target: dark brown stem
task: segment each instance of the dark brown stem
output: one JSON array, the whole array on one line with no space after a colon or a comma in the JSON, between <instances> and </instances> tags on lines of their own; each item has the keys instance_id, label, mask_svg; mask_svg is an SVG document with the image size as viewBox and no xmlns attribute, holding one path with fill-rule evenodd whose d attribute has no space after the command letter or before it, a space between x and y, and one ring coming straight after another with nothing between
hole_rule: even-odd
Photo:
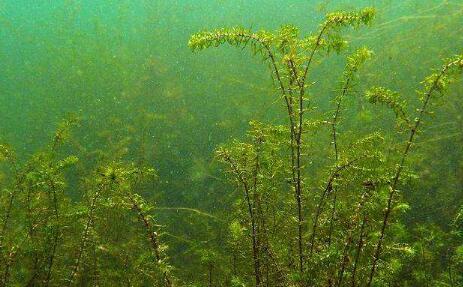
<instances>
[{"instance_id":1,"label":"dark brown stem","mask_svg":"<svg viewBox=\"0 0 463 287\"><path fill-rule=\"evenodd\" d=\"M25 285L28 287L33 287L35 286L35 282L37 278L38 274L39 266L39 259L37 255L34 255L33 262L34 260L33 270L31 278L29 279L27 284Z\"/></svg>"},{"instance_id":2,"label":"dark brown stem","mask_svg":"<svg viewBox=\"0 0 463 287\"><path fill-rule=\"evenodd\" d=\"M210 263L208 265L209 272L208 273L208 287L212 287L213 285L212 275L213 269L213 265L214 264Z\"/></svg>"},{"instance_id":3,"label":"dark brown stem","mask_svg":"<svg viewBox=\"0 0 463 287\"><path fill-rule=\"evenodd\" d=\"M323 34L328 27L328 22L324 24L317 37L316 43L311 53L308 61L301 78L299 79L298 75L293 63L291 62L293 72L299 86L298 113L298 130L295 135L296 137L296 175L296 184L295 188L298 213L298 236L299 258L299 270L302 274L304 267L303 240L303 220L304 222L302 211L302 176L301 172L302 166L301 162L302 144L304 109L305 86L309 69L313 60L314 56L320 45ZM311 244L311 254L313 251L313 244Z\"/></svg>"},{"instance_id":4,"label":"dark brown stem","mask_svg":"<svg viewBox=\"0 0 463 287\"><path fill-rule=\"evenodd\" d=\"M299 96L298 119L298 124L297 131L295 123L292 96L288 96L285 91L284 85L282 80L273 54L268 46L264 45L267 51L277 78L283 96L285 100L290 125L291 141L292 183L295 190L295 195L297 207L298 227L298 241L299 270L302 274L304 265L303 238L303 225L302 202L302 189L301 166L302 135L303 131L303 115L304 111L303 107L304 87L304 82L299 81L297 73L293 63L290 61L290 67L293 72L291 82L297 81L300 91Z\"/></svg>"},{"instance_id":5,"label":"dark brown stem","mask_svg":"<svg viewBox=\"0 0 463 287\"><path fill-rule=\"evenodd\" d=\"M265 226L265 219L263 213L262 207L261 196L258 191L258 178L260 170L260 154L262 139L259 134L255 140L255 153L256 153L254 165L253 180L253 187L254 203L253 207L255 211L254 212L256 219L256 225L257 231L256 229L257 244L259 259L259 269L262 265L260 257L262 254L263 246L263 242L260 241L265 237L264 234L266 233ZM259 272L262 273L262 271Z\"/></svg>"},{"instance_id":6,"label":"dark brown stem","mask_svg":"<svg viewBox=\"0 0 463 287\"><path fill-rule=\"evenodd\" d=\"M447 251L448 263L448 273L450 284L451 287L455 287L454 282L452 271L452 257L451 250L450 247Z\"/></svg>"},{"instance_id":7,"label":"dark brown stem","mask_svg":"<svg viewBox=\"0 0 463 287\"><path fill-rule=\"evenodd\" d=\"M4 216L2 223L2 228L0 232L0 255L1 255L3 247L3 240L6 233L11 216L12 210L16 196L18 190L19 190L18 186L22 181L24 177L19 175L18 168L17 164L15 159L12 159L11 162L14 172L15 184L9 196L7 208L6 208Z\"/></svg>"},{"instance_id":8,"label":"dark brown stem","mask_svg":"<svg viewBox=\"0 0 463 287\"><path fill-rule=\"evenodd\" d=\"M343 98L347 95L349 89L353 74L353 72L349 70L348 75L344 84L342 90L341 94L337 100L336 109L332 121L332 134L333 146L335 153L335 164L338 165L339 159L339 153L337 137L337 127L339 120L339 116L341 111L341 107ZM328 237L328 246L331 246L332 236L333 232L334 222L336 211L337 205L336 207L337 201L337 190L335 186L332 191L333 197L333 203L330 221L330 225Z\"/></svg>"},{"instance_id":9,"label":"dark brown stem","mask_svg":"<svg viewBox=\"0 0 463 287\"><path fill-rule=\"evenodd\" d=\"M36 230L37 226L36 226L35 222L33 206L32 200L33 200L32 188L30 185L27 189L27 195L26 199L27 203L28 226L28 236L30 241L33 242L36 240ZM27 286L35 286L35 283L39 274L40 268L41 263L40 262L38 251L34 249L32 257L33 265L31 278L28 281Z\"/></svg>"},{"instance_id":10,"label":"dark brown stem","mask_svg":"<svg viewBox=\"0 0 463 287\"><path fill-rule=\"evenodd\" d=\"M56 251L58 244L58 235L56 230L55 232L52 245L52 249L51 253L49 257L48 264L46 279L45 278L44 286L49 286L50 281L52 276L52 272Z\"/></svg>"},{"instance_id":11,"label":"dark brown stem","mask_svg":"<svg viewBox=\"0 0 463 287\"><path fill-rule=\"evenodd\" d=\"M360 230L360 234L357 246L354 263L351 277L351 281L352 287L356 287L357 285L356 278L356 274L359 261L363 246L364 243L365 231L367 220L366 216L365 216L362 221L361 229Z\"/></svg>"},{"instance_id":12,"label":"dark brown stem","mask_svg":"<svg viewBox=\"0 0 463 287\"><path fill-rule=\"evenodd\" d=\"M3 240L7 230L9 220L10 220L13 205L16 193L16 188L14 188L14 189L10 194L9 200L8 201L8 205L6 209L4 217L1 231L0 236L0 260L4 261L2 265L5 266L4 275L1 282L0 281L0 286L3 287L7 285L7 281L6 281L9 276L9 257L4 258L3 253L4 246L3 245Z\"/></svg>"},{"instance_id":13,"label":"dark brown stem","mask_svg":"<svg viewBox=\"0 0 463 287\"><path fill-rule=\"evenodd\" d=\"M153 229L151 223L136 200L131 193L127 193L127 196L131 203L133 208L137 214L140 222L142 223L147 233L151 248L155 256L156 262L158 265L164 259L161 255L159 241L157 233ZM165 287L172 287L172 281L170 275L167 271L163 271L163 277Z\"/></svg>"},{"instance_id":14,"label":"dark brown stem","mask_svg":"<svg viewBox=\"0 0 463 287\"><path fill-rule=\"evenodd\" d=\"M304 83L299 81L298 73L293 61L289 59L288 66L290 74L290 92L291 90L291 86L296 82L299 88L298 104L297 111L298 120L297 131L295 126L293 129L294 135L291 139L292 148L292 161L293 181L297 206L298 224L298 239L299 261L299 270L302 274L304 266L303 241L303 223L304 221L302 211L302 188L301 165L302 141L304 106L303 108L304 92ZM293 104L291 100L291 107Z\"/></svg>"}]
</instances>

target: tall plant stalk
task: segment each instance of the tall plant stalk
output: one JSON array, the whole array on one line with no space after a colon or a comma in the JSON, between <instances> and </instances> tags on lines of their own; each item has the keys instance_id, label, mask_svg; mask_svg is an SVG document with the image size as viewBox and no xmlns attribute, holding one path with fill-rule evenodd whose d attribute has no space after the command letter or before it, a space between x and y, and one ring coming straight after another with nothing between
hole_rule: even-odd
<instances>
[{"instance_id":1,"label":"tall plant stalk","mask_svg":"<svg viewBox=\"0 0 463 287\"><path fill-rule=\"evenodd\" d=\"M258 242L256 210L255 205L251 198L251 189L249 185L248 181L244 176L245 172L241 170L235 162L228 153L227 151L218 151L219 154L223 159L226 162L230 165L233 173L237 179L243 190L248 212L251 225L252 254L253 259L254 273L254 277L256 286L260 286L262 281L260 255ZM255 179L253 180L256 185L257 183L257 173Z\"/></svg>"},{"instance_id":2,"label":"tall plant stalk","mask_svg":"<svg viewBox=\"0 0 463 287\"><path fill-rule=\"evenodd\" d=\"M332 214L330 222L330 226L328 236L329 244L331 244L331 238L333 230L334 219L336 207L336 187L335 183L340 174L341 171L349 167L351 163L343 165L340 162L340 152L338 140L338 126L344 98L347 96L352 87L355 75L359 68L365 61L371 57L372 52L365 48L361 48L354 53L354 54L347 58L347 64L344 71L341 91L339 95L335 97L335 103L336 107L331 120L331 131L333 151L335 156L334 160L335 170L330 176L318 204L313 221L311 237L310 238L310 245L309 258L312 258L319 220L326 199L328 195L333 194L333 201Z\"/></svg>"}]
</instances>

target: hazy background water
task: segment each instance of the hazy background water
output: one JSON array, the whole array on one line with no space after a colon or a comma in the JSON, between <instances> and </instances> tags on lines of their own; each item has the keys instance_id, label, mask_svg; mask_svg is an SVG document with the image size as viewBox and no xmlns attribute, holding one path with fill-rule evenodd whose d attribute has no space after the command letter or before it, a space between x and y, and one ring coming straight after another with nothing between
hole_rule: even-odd
<instances>
[{"instance_id":1,"label":"hazy background water","mask_svg":"<svg viewBox=\"0 0 463 287\"><path fill-rule=\"evenodd\" d=\"M187 46L188 36L197 31L225 26L239 25L255 29L276 29L282 24L291 23L300 27L303 34L315 30L326 12L342 9L353 9L369 6L377 7L378 15L372 27L348 33L352 41L350 50L365 45L374 50L374 58L361 73L362 84L355 88L359 91L372 84L384 85L396 90L413 102L417 98L414 92L422 78L444 58L460 52L463 46L463 3L459 0L310 1L254 0L131 1L89 0L85 1L61 0L0 0L0 140L15 145L21 158L25 157L47 142L61 119L71 112L82 118L81 127L75 132L80 144L86 150L100 148L127 136L134 138L131 152L136 153L143 140L145 159L159 170L160 182L152 196L161 206L189 206L213 213L226 208L230 194L223 190L222 176L212 161L214 147L232 138L243 136L251 119L278 121L282 106L275 96L270 77L260 59L250 57L250 53L231 48L213 49L197 54L192 53ZM458 85L438 111L437 122L424 140L431 140L450 160L443 166L434 166L430 156L430 169L448 169L451 173L461 160L462 126L462 86ZM335 90L344 64L343 57L333 57L319 65L319 73L313 77L318 86L312 96L318 109L314 113L323 113L331 95L319 91ZM197 226L169 226L170 234L182 236L181 240L171 239L175 250L188 249L188 237L206 237L214 223ZM350 124L355 125L360 116L366 122L357 129L390 128L373 118L371 112L362 109L363 101L360 97L349 100L358 106ZM169 220L188 217L194 222L194 216L183 213L168 213ZM417 206L420 216L427 218L438 212ZM173 259L181 261L181 254ZM450 198L443 206L450 205Z\"/></svg>"}]
</instances>

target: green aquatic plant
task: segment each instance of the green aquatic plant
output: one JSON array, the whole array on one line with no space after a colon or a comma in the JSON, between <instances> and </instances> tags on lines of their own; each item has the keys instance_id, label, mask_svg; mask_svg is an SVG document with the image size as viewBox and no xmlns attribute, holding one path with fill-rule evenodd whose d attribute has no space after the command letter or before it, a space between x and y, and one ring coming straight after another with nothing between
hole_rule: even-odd
<instances>
[{"instance_id":1,"label":"green aquatic plant","mask_svg":"<svg viewBox=\"0 0 463 287\"><path fill-rule=\"evenodd\" d=\"M373 104L377 104L378 103L383 104L393 110L398 120L402 120L409 124L409 120L406 114L406 110L405 101L401 100L399 94L390 90L386 89L382 87L374 87L365 92L365 96L368 101Z\"/></svg>"},{"instance_id":2,"label":"green aquatic plant","mask_svg":"<svg viewBox=\"0 0 463 287\"><path fill-rule=\"evenodd\" d=\"M311 113L310 103L315 96L311 81L314 59L343 51L348 44L342 36L342 28L370 24L374 16L374 9L368 8L354 12L340 12L328 14L316 34L300 38L298 28L288 24L273 33L266 31L255 32L240 27L216 29L192 35L188 44L195 51L227 44L238 47L250 46L254 54L260 55L269 65L272 77L285 106L289 127L271 126L263 130L279 130L279 135L262 133L262 124L252 123L249 139L244 142L234 141L230 146L218 148L218 158L227 165L237 185L242 190L247 217L245 225L249 230L254 282L256 286L275 284L288 285L292 280L303 286L345 286L347 277L351 286L370 286L375 278L382 280L383 273L378 277L376 272L385 242L386 227L396 225L391 220L391 212L401 209L395 198L410 150L433 95L444 92L451 80L462 68L462 57L457 57L448 61L440 71L426 78L421 96L422 105L413 121L408 118L406 102L396 93L381 87L374 87L366 91L366 98L371 104L383 103L394 112L402 129L411 131L403 152L392 155L385 146L400 144L377 133L364 136L354 135L354 140L345 137L340 139L338 130L344 101L351 93L357 73L362 64L372 56L372 52L364 47L347 57L339 94L334 97L335 108L329 121L319 118L307 119ZM280 232L268 233L273 227L266 222L271 218L295 218L296 230L296 242L281 241L282 237L291 237L293 233L283 228ZM321 128L325 125L331 126L332 149L325 146L314 146L311 142L314 132L309 133L311 126ZM307 156L319 152L318 160L326 156L334 159L327 165L325 160L315 166L329 171L320 195L315 194L318 172L309 166L316 158ZM266 256L272 260L275 277L263 276L266 269L263 265ZM286 188L288 183L294 195L294 204L289 203L281 194ZM327 215L324 209L328 197L332 197L331 212ZM270 202L280 202L279 210L264 208ZM293 256L285 257L273 244L291 255L296 246L296 261ZM267 194L264 201L265 186L273 186L273 192ZM394 269L395 261L391 258L385 265ZM272 151L262 156L267 147ZM285 150L289 150L289 159L285 155ZM310 228L308 217L312 216ZM399 163L393 163L397 156Z\"/></svg>"},{"instance_id":3,"label":"green aquatic plant","mask_svg":"<svg viewBox=\"0 0 463 287\"><path fill-rule=\"evenodd\" d=\"M299 273L303 272L305 263L304 248L304 221L302 197L304 188L302 175L303 161L302 157L304 126L304 117L310 101L308 91L310 87L307 83L309 70L316 54L323 51L328 54L332 51L340 52L346 42L340 37L339 29L348 26L356 27L370 23L374 15L374 9L367 8L357 12L348 13L343 12L328 14L315 35L300 39L298 35L298 28L289 25L284 26L274 34L269 32L263 31L255 33L242 28L221 29L210 32L203 32L192 36L188 44L194 51L226 43L235 46L245 46L250 44L254 52L262 55L270 64L273 76L286 105L289 124L291 159L291 180L297 205L296 209L298 236L298 251ZM345 77L350 79L360 63L370 55L366 50L360 50L357 54L350 58ZM259 272L255 269L256 284L260 286ZM343 93L347 93L349 81L348 79ZM253 209L249 207L250 213Z\"/></svg>"},{"instance_id":4,"label":"green aquatic plant","mask_svg":"<svg viewBox=\"0 0 463 287\"><path fill-rule=\"evenodd\" d=\"M80 184L73 183L68 179L76 170L89 169L92 162L80 162L78 157L69 153L72 135L71 130L78 122L74 116L63 121L59 124L50 144L45 148L32 155L24 164L17 160L11 148L6 145L0 145L0 160L5 163L12 180L8 184L1 196L2 216L0 235L0 286L9 286L17 284L24 284L28 286L67 286L99 284L99 280L116 283L116 279L112 279L121 267L114 263L104 264L104 257L123 258L118 250L127 248L126 276L131 283L138 286L150 282L157 286L174 286L175 282L166 254L166 245L161 243L158 226L154 218L152 205L139 194L157 177L154 169L116 160L108 160L114 157L120 157L118 153L104 156L94 168L79 177ZM121 226L120 232L127 232L122 241L119 236L108 231L114 214L127 221L125 227ZM83 193L82 202L73 202L66 191L69 184ZM121 148L116 144L116 151ZM130 224L135 220L137 225Z\"/></svg>"},{"instance_id":5,"label":"green aquatic plant","mask_svg":"<svg viewBox=\"0 0 463 287\"><path fill-rule=\"evenodd\" d=\"M246 215L241 215L245 228L249 230L251 246L251 255L253 262L256 286L262 284L270 277L274 277L280 280L285 280L281 265L273 260L278 251L275 246L276 243L270 241L269 230L275 227L273 222L269 219L272 213L282 213L278 209L278 204L275 197L276 186L280 184L277 179L283 176L280 171L285 169L282 161L275 160L274 154L281 154L281 142L284 138L286 130L283 126L269 126L256 122L252 122L249 134L250 143L246 143L235 141L231 144L220 148L216 152L217 158L228 166L231 177L241 189L244 201L237 204L245 206ZM240 224L236 222L230 226L235 239L242 232ZM264 274L267 279L264 281Z\"/></svg>"},{"instance_id":6,"label":"green aquatic plant","mask_svg":"<svg viewBox=\"0 0 463 287\"><path fill-rule=\"evenodd\" d=\"M225 43L239 47L250 45L255 54L260 54L270 65L272 74L279 89L279 93L284 100L287 111L291 141L290 145L291 155L291 179L297 205L298 255L299 272L303 273L304 265L304 224L302 194L304 189L302 175L302 157L304 126L304 117L310 101L308 90L310 86L308 77L311 66L316 55L323 52L328 54L332 51L340 52L345 45L345 41L340 35L340 29L348 26L357 27L371 23L375 13L374 9L368 8L354 12L339 12L328 14L325 20L320 26L319 31L313 35L301 39L297 28L290 25L284 26L274 34L266 31L254 32L243 28L219 29L214 31L198 33L192 36L188 44L193 50L201 50L213 46L218 46Z\"/></svg>"},{"instance_id":7,"label":"green aquatic plant","mask_svg":"<svg viewBox=\"0 0 463 287\"><path fill-rule=\"evenodd\" d=\"M67 286L72 286L83 280L95 280L86 278L85 274L89 273L88 268L93 268L92 261L96 259L92 249L97 248L107 240L111 241L111 238L106 238L109 234L103 229L110 219L101 214L106 209L118 210L124 219L126 213L130 214L138 220L143 240L132 242L138 250L144 245L149 252L143 252L138 259L142 265L138 268L146 268L146 272L156 279L156 283L166 287L173 286L173 281L169 265L165 256L165 246L161 244L155 222L152 213L153 207L134 190L140 187L144 182L152 180L156 176L153 168L140 168L132 164L125 164L118 162L110 162L97 168L87 182L92 189L89 193L89 197L83 222L82 231L73 262L70 268L66 281ZM134 274L129 273L125 276L134 276L130 280L131 282L146 281L143 277L139 278ZM151 252L151 261L144 262L144 257ZM110 248L108 244L103 251ZM129 216L126 220L131 220ZM126 240L131 240L129 236ZM109 272L103 270L99 272Z\"/></svg>"},{"instance_id":8,"label":"green aquatic plant","mask_svg":"<svg viewBox=\"0 0 463 287\"><path fill-rule=\"evenodd\" d=\"M11 150L2 144L2 156L11 162L11 173L13 178L6 206L6 213L3 220L1 242L3 269L2 286L8 286L13 278L19 276L32 286L38 284L49 285L56 265L57 250L62 243L62 236L64 227L67 223L67 218L62 215L62 210L67 208L69 202L64 194L65 181L64 176L65 170L74 165L79 159L72 155L58 159L58 145L64 141L55 137L50 147L33 155L27 163L23 165L16 160ZM56 133L66 133L73 125L65 120ZM12 268L20 266L19 271ZM25 209L25 213L20 212ZM6 253L2 252L7 249Z\"/></svg>"}]
</instances>

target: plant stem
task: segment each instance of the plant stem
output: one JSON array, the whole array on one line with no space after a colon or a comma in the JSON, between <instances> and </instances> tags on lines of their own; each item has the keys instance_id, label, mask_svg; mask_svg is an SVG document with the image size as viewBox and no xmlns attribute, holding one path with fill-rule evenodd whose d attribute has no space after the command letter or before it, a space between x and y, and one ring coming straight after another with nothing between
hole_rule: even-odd
<instances>
[{"instance_id":1,"label":"plant stem","mask_svg":"<svg viewBox=\"0 0 463 287\"><path fill-rule=\"evenodd\" d=\"M253 205L250 198L250 190L248 184L246 180L243 176L242 173L231 158L227 155L225 155L225 160L229 163L232 168L233 172L239 181L242 185L245 196L245 199L247 203L248 211L250 217L251 223L251 228L252 248L253 254L254 268L255 280L256 286L260 286L261 282L260 266L259 253L259 249L257 243L257 231L255 214Z\"/></svg>"},{"instance_id":2,"label":"plant stem","mask_svg":"<svg viewBox=\"0 0 463 287\"><path fill-rule=\"evenodd\" d=\"M364 241L365 233L364 233L367 220L366 216L364 216L361 227L360 232L360 234L357 246L355 258L352 272L351 279L352 287L356 287L357 286L356 279L356 273L358 265L361 252L363 247Z\"/></svg>"},{"instance_id":3,"label":"plant stem","mask_svg":"<svg viewBox=\"0 0 463 287\"><path fill-rule=\"evenodd\" d=\"M68 277L66 286L71 286L79 270L83 254L86 248L90 230L94 222L94 215L96 208L98 200L105 187L103 186L98 187L91 200L89 212L87 214L87 218L85 226L81 237L80 244L75 262L71 269L70 275Z\"/></svg>"},{"instance_id":4,"label":"plant stem","mask_svg":"<svg viewBox=\"0 0 463 287\"><path fill-rule=\"evenodd\" d=\"M153 229L152 225L144 212L131 193L127 191L127 196L131 203L133 208L136 212L148 235L149 243L150 241L151 248L155 256L156 262L157 264L161 263L163 259L161 255L159 241L157 234ZM169 271L163 271L163 277L165 287L172 287L172 281L168 272Z\"/></svg>"}]
</instances>

